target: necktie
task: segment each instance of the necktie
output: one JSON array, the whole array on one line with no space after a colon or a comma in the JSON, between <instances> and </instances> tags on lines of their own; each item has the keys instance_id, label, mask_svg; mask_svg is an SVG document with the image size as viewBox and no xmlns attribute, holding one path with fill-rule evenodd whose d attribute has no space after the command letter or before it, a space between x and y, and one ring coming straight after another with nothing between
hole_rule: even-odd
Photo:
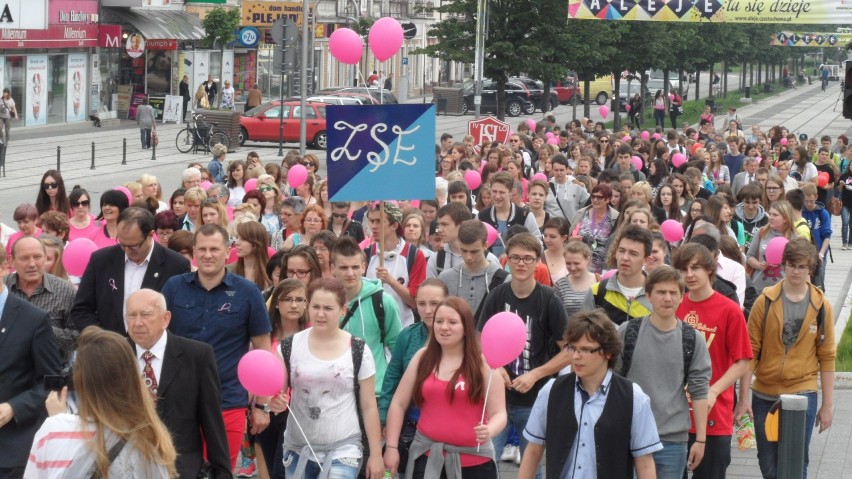
<instances>
[{"instance_id":1,"label":"necktie","mask_svg":"<svg viewBox=\"0 0 852 479\"><path fill-rule=\"evenodd\" d=\"M154 356L150 351L145 351L141 357L145 361L145 365L143 369L143 378L146 385L153 397L156 398L158 385L157 381L151 362Z\"/></svg>"},{"instance_id":2,"label":"necktie","mask_svg":"<svg viewBox=\"0 0 852 479\"><path fill-rule=\"evenodd\" d=\"M751 174L750 175L749 173L748 178L747 184L750 184L753 180L753 178Z\"/></svg>"}]
</instances>

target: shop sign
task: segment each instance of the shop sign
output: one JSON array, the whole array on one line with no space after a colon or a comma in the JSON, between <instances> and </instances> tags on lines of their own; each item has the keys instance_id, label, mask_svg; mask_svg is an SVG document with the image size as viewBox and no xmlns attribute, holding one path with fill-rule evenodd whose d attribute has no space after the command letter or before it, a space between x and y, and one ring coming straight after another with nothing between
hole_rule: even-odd
<instances>
[{"instance_id":1,"label":"shop sign","mask_svg":"<svg viewBox=\"0 0 852 479\"><path fill-rule=\"evenodd\" d=\"M175 39L146 39L145 42L145 48L149 50L177 50L178 45L178 41Z\"/></svg>"},{"instance_id":2,"label":"shop sign","mask_svg":"<svg viewBox=\"0 0 852 479\"><path fill-rule=\"evenodd\" d=\"M69 53L67 57L67 77L66 84L69 85L69 93L66 99L66 121L78 121L85 120L87 114L86 101L87 71L88 62L86 53Z\"/></svg>"},{"instance_id":3,"label":"shop sign","mask_svg":"<svg viewBox=\"0 0 852 479\"><path fill-rule=\"evenodd\" d=\"M121 25L113 25L101 24L98 29L97 42L97 46L103 48L121 48L122 29Z\"/></svg>"},{"instance_id":4,"label":"shop sign","mask_svg":"<svg viewBox=\"0 0 852 479\"><path fill-rule=\"evenodd\" d=\"M44 18L49 21L45 28L38 29L25 27L15 28L9 28L6 23L0 21L0 49L9 48L50 48L93 47L97 46L98 31L97 18L98 1L90 0L52 0L49 5L48 12ZM4 0L0 0L0 8L4 5Z\"/></svg>"},{"instance_id":5,"label":"shop sign","mask_svg":"<svg viewBox=\"0 0 852 479\"><path fill-rule=\"evenodd\" d=\"M48 55L27 55L26 83L28 92L26 96L27 102L25 115L27 125L39 125L46 124L47 110L47 91L49 87L47 84L47 74Z\"/></svg>"},{"instance_id":6,"label":"shop sign","mask_svg":"<svg viewBox=\"0 0 852 479\"><path fill-rule=\"evenodd\" d=\"M271 27L277 19L283 17L288 18L301 25L303 17L303 4L300 2L280 2L258 1L243 1L241 8L242 19L241 24L245 26L264 27ZM309 13L313 13L313 7L310 8Z\"/></svg>"},{"instance_id":7,"label":"shop sign","mask_svg":"<svg viewBox=\"0 0 852 479\"><path fill-rule=\"evenodd\" d=\"M241 44L246 47L252 48L258 45L260 36L257 28L251 27L243 27L239 32L238 38Z\"/></svg>"},{"instance_id":8,"label":"shop sign","mask_svg":"<svg viewBox=\"0 0 852 479\"><path fill-rule=\"evenodd\" d=\"M43 30L47 28L48 23L47 18L48 4L48 0L0 0L0 28L7 29L22 29Z\"/></svg>"}]
</instances>

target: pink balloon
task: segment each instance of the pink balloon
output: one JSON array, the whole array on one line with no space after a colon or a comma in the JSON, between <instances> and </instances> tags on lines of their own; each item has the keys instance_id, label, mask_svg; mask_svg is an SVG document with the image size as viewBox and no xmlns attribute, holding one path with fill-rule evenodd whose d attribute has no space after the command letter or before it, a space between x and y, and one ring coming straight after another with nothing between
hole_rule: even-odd
<instances>
[{"instance_id":1,"label":"pink balloon","mask_svg":"<svg viewBox=\"0 0 852 479\"><path fill-rule=\"evenodd\" d=\"M683 226L680 222L670 219L665 221L660 225L660 229L663 236L668 242L676 242L682 240L684 236L684 231Z\"/></svg>"},{"instance_id":2,"label":"pink balloon","mask_svg":"<svg viewBox=\"0 0 852 479\"><path fill-rule=\"evenodd\" d=\"M481 184L481 177L480 173L474 170L467 170L464 175L465 181L468 187L471 191L476 190Z\"/></svg>"},{"instance_id":3,"label":"pink balloon","mask_svg":"<svg viewBox=\"0 0 852 479\"><path fill-rule=\"evenodd\" d=\"M672 163L675 167L679 167L686 163L687 161L686 156L681 153L677 153L673 155L671 159Z\"/></svg>"},{"instance_id":4,"label":"pink balloon","mask_svg":"<svg viewBox=\"0 0 852 479\"><path fill-rule=\"evenodd\" d=\"M250 178L245 182L244 187L244 191L247 192L258 189L257 188L257 179L255 178Z\"/></svg>"},{"instance_id":5,"label":"pink balloon","mask_svg":"<svg viewBox=\"0 0 852 479\"><path fill-rule=\"evenodd\" d=\"M329 48L335 59L342 63L353 65L359 63L361 59L363 51L363 43L359 35L354 31L348 28L341 28L335 30L329 38Z\"/></svg>"},{"instance_id":6,"label":"pink balloon","mask_svg":"<svg viewBox=\"0 0 852 479\"><path fill-rule=\"evenodd\" d=\"M203 190L207 191L212 185L212 183L208 181L202 181L199 185Z\"/></svg>"},{"instance_id":7,"label":"pink balloon","mask_svg":"<svg viewBox=\"0 0 852 479\"><path fill-rule=\"evenodd\" d=\"M653 135L653 139L656 141L661 139L661 134L659 133L654 133Z\"/></svg>"},{"instance_id":8,"label":"pink balloon","mask_svg":"<svg viewBox=\"0 0 852 479\"><path fill-rule=\"evenodd\" d=\"M538 172L533 175L531 179L535 181L536 180L546 182L548 181L546 174L542 172Z\"/></svg>"},{"instance_id":9,"label":"pink balloon","mask_svg":"<svg viewBox=\"0 0 852 479\"><path fill-rule=\"evenodd\" d=\"M558 139L555 137L554 137L547 140L547 144L552 145L558 145L559 143Z\"/></svg>"},{"instance_id":10,"label":"pink balloon","mask_svg":"<svg viewBox=\"0 0 852 479\"><path fill-rule=\"evenodd\" d=\"M788 142L787 138L782 138L780 139L780 143L782 146L786 146L788 143Z\"/></svg>"},{"instance_id":11,"label":"pink balloon","mask_svg":"<svg viewBox=\"0 0 852 479\"><path fill-rule=\"evenodd\" d=\"M79 277L83 275L93 252L98 249L97 245L91 240L87 238L78 238L73 240L66 245L62 259L62 263L66 270L70 275Z\"/></svg>"},{"instance_id":12,"label":"pink balloon","mask_svg":"<svg viewBox=\"0 0 852 479\"><path fill-rule=\"evenodd\" d=\"M236 247L231 247L230 250L229 256L226 260L226 264L232 264L237 262L239 258L237 252Z\"/></svg>"},{"instance_id":13,"label":"pink balloon","mask_svg":"<svg viewBox=\"0 0 852 479\"><path fill-rule=\"evenodd\" d=\"M827 172L820 172L818 175L818 185L820 188L824 188L828 185L830 177L829 176Z\"/></svg>"},{"instance_id":14,"label":"pink balloon","mask_svg":"<svg viewBox=\"0 0 852 479\"><path fill-rule=\"evenodd\" d=\"M123 186L118 186L112 189L114 190L123 192L126 196L128 200L128 205L132 204L133 202L133 196L129 189Z\"/></svg>"},{"instance_id":15,"label":"pink balloon","mask_svg":"<svg viewBox=\"0 0 852 479\"><path fill-rule=\"evenodd\" d=\"M607 117L610 111L608 106L604 105L602 105L599 107L599 111L600 115L604 118L608 118Z\"/></svg>"},{"instance_id":16,"label":"pink balloon","mask_svg":"<svg viewBox=\"0 0 852 479\"><path fill-rule=\"evenodd\" d=\"M410 202L410 206L413 208L419 208L420 204L420 200L411 200ZM351 218L351 215L350 216Z\"/></svg>"},{"instance_id":17,"label":"pink balloon","mask_svg":"<svg viewBox=\"0 0 852 479\"><path fill-rule=\"evenodd\" d=\"M382 62L386 61L395 55L399 50L403 43L404 37L403 29L400 23L396 19L389 17L383 17L376 21L371 27L368 35L369 47L377 59Z\"/></svg>"},{"instance_id":18,"label":"pink balloon","mask_svg":"<svg viewBox=\"0 0 852 479\"><path fill-rule=\"evenodd\" d=\"M631 137L626 135L622 138L622 142L627 143L631 141Z\"/></svg>"},{"instance_id":19,"label":"pink balloon","mask_svg":"<svg viewBox=\"0 0 852 479\"><path fill-rule=\"evenodd\" d=\"M273 396L279 394L283 389L287 374L283 364L273 353L260 349L254 349L245 354L240 360L238 366L238 378L243 387L249 392L258 396Z\"/></svg>"},{"instance_id":20,"label":"pink balloon","mask_svg":"<svg viewBox=\"0 0 852 479\"><path fill-rule=\"evenodd\" d=\"M607 279L613 276L617 271L617 269L612 269L608 270L605 270L602 272L601 279Z\"/></svg>"},{"instance_id":21,"label":"pink balloon","mask_svg":"<svg viewBox=\"0 0 852 479\"><path fill-rule=\"evenodd\" d=\"M480 338L482 352L489 366L494 369L502 367L517 359L524 349L527 337L526 326L523 321L517 314L509 312L500 312L491 317L484 325Z\"/></svg>"},{"instance_id":22,"label":"pink balloon","mask_svg":"<svg viewBox=\"0 0 852 479\"><path fill-rule=\"evenodd\" d=\"M641 132L640 137L641 139L646 141L650 139L650 134L647 130Z\"/></svg>"},{"instance_id":23,"label":"pink balloon","mask_svg":"<svg viewBox=\"0 0 852 479\"><path fill-rule=\"evenodd\" d=\"M644 166L642 157L637 156L632 156L631 160L633 165L636 169L641 171L643 166Z\"/></svg>"},{"instance_id":24,"label":"pink balloon","mask_svg":"<svg viewBox=\"0 0 852 479\"><path fill-rule=\"evenodd\" d=\"M669 94L669 100L672 101L674 100L674 96L673 94Z\"/></svg>"},{"instance_id":25,"label":"pink balloon","mask_svg":"<svg viewBox=\"0 0 852 479\"><path fill-rule=\"evenodd\" d=\"M767 264L776 265L781 265L784 250L789 241L784 237L777 237L770 240L767 244L764 254L765 260Z\"/></svg>"},{"instance_id":26,"label":"pink balloon","mask_svg":"<svg viewBox=\"0 0 852 479\"><path fill-rule=\"evenodd\" d=\"M630 112L632 108L629 104L625 106L625 108L626 112Z\"/></svg>"},{"instance_id":27,"label":"pink balloon","mask_svg":"<svg viewBox=\"0 0 852 479\"><path fill-rule=\"evenodd\" d=\"M537 126L535 121L531 119L527 119L526 122L527 125L532 132L535 132Z\"/></svg>"},{"instance_id":28,"label":"pink balloon","mask_svg":"<svg viewBox=\"0 0 852 479\"><path fill-rule=\"evenodd\" d=\"M545 137L546 139L550 139L555 137L554 133L549 131L547 133L546 131Z\"/></svg>"},{"instance_id":29,"label":"pink balloon","mask_svg":"<svg viewBox=\"0 0 852 479\"><path fill-rule=\"evenodd\" d=\"M290 168L288 171L287 177L288 185L293 188L296 188L304 184L307 178L308 173L305 167L301 164L297 164Z\"/></svg>"},{"instance_id":30,"label":"pink balloon","mask_svg":"<svg viewBox=\"0 0 852 479\"><path fill-rule=\"evenodd\" d=\"M267 248L267 253L270 258L277 253L277 250L274 248L270 246L268 247Z\"/></svg>"},{"instance_id":31,"label":"pink balloon","mask_svg":"<svg viewBox=\"0 0 852 479\"><path fill-rule=\"evenodd\" d=\"M487 245L489 248L497 241L499 234L497 230L490 223L482 222L487 231Z\"/></svg>"}]
</instances>

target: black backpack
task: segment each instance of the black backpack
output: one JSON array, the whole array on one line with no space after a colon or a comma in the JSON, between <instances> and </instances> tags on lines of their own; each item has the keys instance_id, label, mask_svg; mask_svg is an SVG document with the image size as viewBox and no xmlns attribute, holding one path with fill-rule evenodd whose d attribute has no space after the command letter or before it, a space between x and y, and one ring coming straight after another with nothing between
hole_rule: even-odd
<instances>
[{"instance_id":1,"label":"black backpack","mask_svg":"<svg viewBox=\"0 0 852 479\"><path fill-rule=\"evenodd\" d=\"M385 312L383 304L383 296L384 290L380 289L370 295L370 296L380 332L381 341L382 345L385 345L386 336L385 325ZM359 302L355 302L351 308L349 308L345 316L340 323L340 329L344 329L353 316L359 305Z\"/></svg>"},{"instance_id":2,"label":"black backpack","mask_svg":"<svg viewBox=\"0 0 852 479\"><path fill-rule=\"evenodd\" d=\"M632 358L635 348L640 328L644 317L630 319L627 323L624 340L624 345L621 356L622 364L620 375L626 378L632 365ZM694 354L696 345L696 330L688 324L679 320L678 322L682 332L682 349L684 372L683 384L686 385L689 371Z\"/></svg>"}]
</instances>

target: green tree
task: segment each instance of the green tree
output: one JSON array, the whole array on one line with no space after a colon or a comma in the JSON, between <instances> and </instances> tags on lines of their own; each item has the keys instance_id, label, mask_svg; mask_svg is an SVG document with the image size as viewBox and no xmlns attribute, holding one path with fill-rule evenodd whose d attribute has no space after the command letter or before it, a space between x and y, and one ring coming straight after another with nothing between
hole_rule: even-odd
<instances>
[{"instance_id":1,"label":"green tree","mask_svg":"<svg viewBox=\"0 0 852 479\"><path fill-rule=\"evenodd\" d=\"M217 7L208 12L202 21L202 25L205 31L205 36L202 40L203 46L210 48L218 46L222 55L227 44L236 40L236 31L240 23L240 11L236 8L224 9L226 8ZM222 91L222 85L218 88L219 94L215 100L215 105L219 105L220 98ZM220 62L220 79L224 83L223 72L223 66Z\"/></svg>"}]
</instances>

